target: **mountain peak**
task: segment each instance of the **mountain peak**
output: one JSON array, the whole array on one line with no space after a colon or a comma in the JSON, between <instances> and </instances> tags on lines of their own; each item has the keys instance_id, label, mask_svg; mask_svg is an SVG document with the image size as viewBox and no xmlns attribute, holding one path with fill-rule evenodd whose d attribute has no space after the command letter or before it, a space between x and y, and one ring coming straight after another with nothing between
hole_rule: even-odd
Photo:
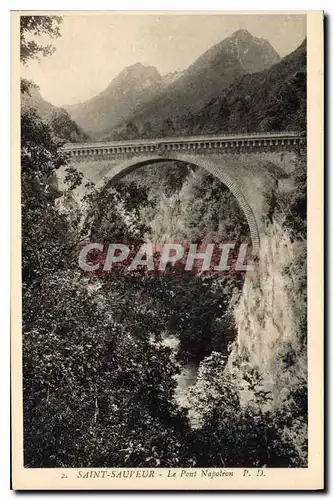
<instances>
[{"instance_id":1,"label":"mountain peak","mask_svg":"<svg viewBox=\"0 0 334 500\"><path fill-rule=\"evenodd\" d=\"M252 73L261 71L280 61L281 57L267 40L253 36L247 29L240 29L233 33L232 35L221 42L222 46L237 57L242 68L248 73Z\"/></svg>"},{"instance_id":2,"label":"mountain peak","mask_svg":"<svg viewBox=\"0 0 334 500\"><path fill-rule=\"evenodd\" d=\"M99 94L85 102L73 105L67 107L75 121L87 131L93 138L98 137L109 127L113 127L127 119L127 118L139 104L143 104L157 95L163 86L162 78L156 67L152 66L146 66L140 62L125 67L116 77L111 80L107 88Z\"/></svg>"},{"instance_id":3,"label":"mountain peak","mask_svg":"<svg viewBox=\"0 0 334 500\"><path fill-rule=\"evenodd\" d=\"M161 76L156 67L154 66L146 66L141 63L142 62L138 62L126 67L124 70L123 70L116 76L115 80L119 78L137 77L141 79L145 79L149 78L152 79L161 80Z\"/></svg>"},{"instance_id":4,"label":"mountain peak","mask_svg":"<svg viewBox=\"0 0 334 500\"><path fill-rule=\"evenodd\" d=\"M239 29L230 36L230 38L242 38L247 39L247 38L251 40L254 38L252 34L246 29Z\"/></svg>"},{"instance_id":5,"label":"mountain peak","mask_svg":"<svg viewBox=\"0 0 334 500\"><path fill-rule=\"evenodd\" d=\"M139 68L143 68L144 66L141 62L137 61L139 62L133 64L133 65L128 66L128 68L132 68L134 69Z\"/></svg>"}]
</instances>

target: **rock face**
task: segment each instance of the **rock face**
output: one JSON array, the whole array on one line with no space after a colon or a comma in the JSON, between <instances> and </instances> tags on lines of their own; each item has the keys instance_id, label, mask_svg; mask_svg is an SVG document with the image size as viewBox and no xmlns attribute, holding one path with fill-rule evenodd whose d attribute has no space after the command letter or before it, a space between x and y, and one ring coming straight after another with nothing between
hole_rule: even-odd
<instances>
[{"instance_id":1,"label":"rock face","mask_svg":"<svg viewBox=\"0 0 334 500\"><path fill-rule=\"evenodd\" d=\"M262 377L264 388L272 394L274 406L282 404L294 390L307 383L307 331L306 324L307 312L306 289L303 282L306 278L306 242L291 241L288 232L275 222L268 230L261 243L261 251L258 267L253 275L246 278L240 299L234 311L236 325L238 330L238 337L231 351L226 369L235 379L255 369ZM246 399L253 396L245 391L244 395Z\"/></svg>"},{"instance_id":2,"label":"rock face","mask_svg":"<svg viewBox=\"0 0 334 500\"><path fill-rule=\"evenodd\" d=\"M74 120L90 135L94 138L98 138L106 132L125 120L132 114L137 107L150 99L160 92L163 87L163 82L161 76L155 67L151 66L145 66L140 63L137 63L124 69L119 75L115 77L104 91L93 98L81 103L65 107Z\"/></svg>"},{"instance_id":3,"label":"rock face","mask_svg":"<svg viewBox=\"0 0 334 500\"><path fill-rule=\"evenodd\" d=\"M247 30L239 30L216 47L219 50L227 50L236 55L237 58L240 64L247 73L252 73L261 71L280 61L281 58L275 50L267 40L260 38L253 37Z\"/></svg>"},{"instance_id":4,"label":"rock face","mask_svg":"<svg viewBox=\"0 0 334 500\"><path fill-rule=\"evenodd\" d=\"M167 85L169 85L173 83L183 75L184 71L173 71L175 72L170 72L162 76L164 84Z\"/></svg>"}]
</instances>

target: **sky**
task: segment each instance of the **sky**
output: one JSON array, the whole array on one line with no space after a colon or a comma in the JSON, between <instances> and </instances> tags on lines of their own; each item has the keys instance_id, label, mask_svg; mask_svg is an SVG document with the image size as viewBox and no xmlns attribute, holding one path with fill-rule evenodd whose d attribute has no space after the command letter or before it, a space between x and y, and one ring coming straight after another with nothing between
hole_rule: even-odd
<instances>
[{"instance_id":1,"label":"sky","mask_svg":"<svg viewBox=\"0 0 334 500\"><path fill-rule=\"evenodd\" d=\"M60 27L61 38L54 40L40 38L41 42L52 43L56 50L52 56L29 62L28 67L22 67L22 76L31 79L39 85L42 96L51 103L58 106L80 102L92 97L105 89L113 78L126 67L137 62L155 66L161 74L185 69L210 47L227 37L239 29L247 29L253 36L267 39L282 57L293 51L302 42L306 35L306 21L304 15L235 15L199 14L195 15L183 14L165 15L161 13L147 14L111 14L106 15L65 15Z\"/></svg>"}]
</instances>

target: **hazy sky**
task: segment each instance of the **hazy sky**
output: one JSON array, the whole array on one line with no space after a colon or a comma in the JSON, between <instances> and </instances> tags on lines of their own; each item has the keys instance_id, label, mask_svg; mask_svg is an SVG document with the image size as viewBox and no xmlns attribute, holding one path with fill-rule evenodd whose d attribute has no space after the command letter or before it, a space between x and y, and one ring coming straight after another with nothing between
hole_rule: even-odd
<instances>
[{"instance_id":1,"label":"hazy sky","mask_svg":"<svg viewBox=\"0 0 334 500\"><path fill-rule=\"evenodd\" d=\"M51 57L41 58L40 63L34 61L30 62L28 68L23 68L22 75L35 81L40 87L41 93L44 98L56 105L71 104L90 98L105 89L111 80L125 67L138 62L148 65L154 65L161 74L186 68L206 50L239 29L246 29L255 36L267 39L282 57L296 48L306 36L306 24L305 17L301 15L286 16L278 15L169 15L145 15L108 15L64 16L61 28L62 38L51 41L57 50Z\"/></svg>"}]
</instances>

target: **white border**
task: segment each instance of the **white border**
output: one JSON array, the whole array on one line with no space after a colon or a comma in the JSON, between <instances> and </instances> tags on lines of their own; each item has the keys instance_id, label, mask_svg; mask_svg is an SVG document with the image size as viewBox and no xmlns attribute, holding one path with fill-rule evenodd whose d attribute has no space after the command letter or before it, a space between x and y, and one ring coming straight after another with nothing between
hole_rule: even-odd
<instances>
[{"instance_id":1,"label":"white border","mask_svg":"<svg viewBox=\"0 0 334 500\"><path fill-rule=\"evenodd\" d=\"M79 7L78 3L73 0L50 2L35 0L28 5L22 1L2 1L0 8L0 34L2 54L1 89L0 96L1 100L2 122L1 134L2 142L2 165L1 180L2 190L0 198L0 205L2 240L0 260L3 272L1 278L1 296L0 305L1 331L4 336L1 346L2 355L0 380L4 387L1 393L2 404L1 421L1 467L0 486L1 498L8 498L14 494L9 491L9 341L9 273L10 262L9 251L10 231L9 227L10 159L9 149L10 141L10 114L9 83L10 79L9 24L9 10L54 10L61 9L74 10ZM235 10L248 10L251 6L252 10L289 10L293 9L308 10L324 9L330 16L334 11L334 5L332 0L326 0L320 3L313 1L282 0L278 2L272 2L256 1L251 4L246 1L234 0L233 5L224 4L220 1L206 0L205 2L197 0L161 0L158 4L151 1L141 2L132 0L115 1L97 0L93 2L82 0L79 9L92 10L138 10L175 9L188 10L222 10L231 7ZM331 442L328 446L329 460L333 453L333 419L329 420L330 428L326 430ZM332 301L328 304L328 337L331 336L331 322L334 309L334 305ZM328 394L330 395L333 384L333 372L330 368L331 363L328 363ZM327 183L334 186L334 174L331 165L327 165L328 172ZM330 53L328 63L333 63L333 43L329 36L327 49ZM333 204L329 204L330 213L326 215L329 219L328 229L332 229L333 213ZM329 266L330 274L327 273L328 285L333 282L334 278L333 266ZM333 117L333 103L328 111L328 127ZM327 136L328 149L333 142L333 138L329 128ZM329 248L334 248L334 233L328 238ZM328 359L332 359L332 342L328 338L327 343L330 352ZM246 493L235 494L224 493L224 496L235 498ZM331 71L329 71L327 93L331 88ZM59 492L64 497L69 499L69 494ZM331 460L327 465L327 471L331 470ZM44 494L39 494L38 498L44 498ZM326 407L330 411L330 401ZM331 254L329 250L328 255L329 262ZM112 496L120 496L114 492ZM331 160L328 154L327 161ZM287 494L285 498L293 495Z\"/></svg>"}]
</instances>

